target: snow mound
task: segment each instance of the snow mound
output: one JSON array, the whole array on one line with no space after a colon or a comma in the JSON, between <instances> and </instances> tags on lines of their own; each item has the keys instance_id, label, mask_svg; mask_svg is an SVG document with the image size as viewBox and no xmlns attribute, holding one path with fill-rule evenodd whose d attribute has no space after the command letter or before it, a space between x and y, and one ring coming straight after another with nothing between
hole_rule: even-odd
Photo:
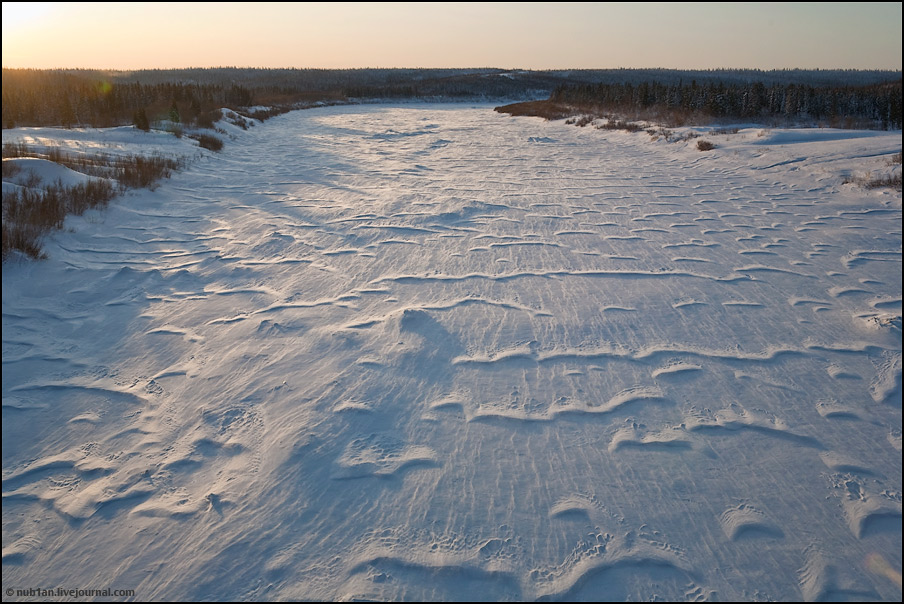
<instances>
[{"instance_id":1,"label":"snow mound","mask_svg":"<svg viewBox=\"0 0 904 604\"><path fill-rule=\"evenodd\" d=\"M4 184L8 182L20 186L35 186L39 187L60 184L66 187L70 187L83 184L94 179L93 177L86 175L54 162L45 159L35 158L15 158L13 159L3 159L4 165L8 163L17 167L20 171L8 180L4 180Z\"/></svg>"}]
</instances>

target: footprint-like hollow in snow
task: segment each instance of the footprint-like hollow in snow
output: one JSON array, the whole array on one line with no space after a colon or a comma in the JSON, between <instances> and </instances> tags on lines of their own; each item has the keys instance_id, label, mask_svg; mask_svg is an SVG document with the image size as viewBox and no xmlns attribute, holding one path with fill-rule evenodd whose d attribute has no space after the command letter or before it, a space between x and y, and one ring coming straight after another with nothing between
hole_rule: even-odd
<instances>
[{"instance_id":1,"label":"footprint-like hollow in snow","mask_svg":"<svg viewBox=\"0 0 904 604\"><path fill-rule=\"evenodd\" d=\"M434 450L424 445L410 445L391 435L383 434L373 434L366 437L353 440L338 459L332 477L338 480L371 477L387 478L395 475L412 466L435 467L439 465L438 456Z\"/></svg>"},{"instance_id":2,"label":"footprint-like hollow in snow","mask_svg":"<svg viewBox=\"0 0 904 604\"><path fill-rule=\"evenodd\" d=\"M677 362L675 363L671 363L665 366L655 369L652 373L652 378L659 378L663 377L667 378L682 375L687 375L703 370L701 366L696 364L683 362Z\"/></svg>"},{"instance_id":3,"label":"footprint-like hollow in snow","mask_svg":"<svg viewBox=\"0 0 904 604\"><path fill-rule=\"evenodd\" d=\"M749 504L743 503L729 508L720 515L720 523L725 534L732 541L751 538L784 538L784 532L776 525L769 521L763 512Z\"/></svg>"},{"instance_id":4,"label":"footprint-like hollow in snow","mask_svg":"<svg viewBox=\"0 0 904 604\"><path fill-rule=\"evenodd\" d=\"M571 494L557 500L555 504L550 508L549 514L550 518L556 518L580 520L589 520L596 509L596 506L592 497L581 494Z\"/></svg>"}]
</instances>

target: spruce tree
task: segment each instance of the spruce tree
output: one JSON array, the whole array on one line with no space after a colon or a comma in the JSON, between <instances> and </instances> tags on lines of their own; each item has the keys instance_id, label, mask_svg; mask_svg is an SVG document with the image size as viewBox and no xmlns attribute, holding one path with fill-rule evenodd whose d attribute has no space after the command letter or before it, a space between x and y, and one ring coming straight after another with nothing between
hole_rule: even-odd
<instances>
[{"instance_id":1,"label":"spruce tree","mask_svg":"<svg viewBox=\"0 0 904 604\"><path fill-rule=\"evenodd\" d=\"M174 123L180 123L181 119L177 104L175 99L174 99L170 108L168 116L170 121Z\"/></svg>"},{"instance_id":2,"label":"spruce tree","mask_svg":"<svg viewBox=\"0 0 904 604\"><path fill-rule=\"evenodd\" d=\"M146 132L150 130L150 126L149 121L143 108L139 108L135 113L133 117L133 124L138 128Z\"/></svg>"}]
</instances>

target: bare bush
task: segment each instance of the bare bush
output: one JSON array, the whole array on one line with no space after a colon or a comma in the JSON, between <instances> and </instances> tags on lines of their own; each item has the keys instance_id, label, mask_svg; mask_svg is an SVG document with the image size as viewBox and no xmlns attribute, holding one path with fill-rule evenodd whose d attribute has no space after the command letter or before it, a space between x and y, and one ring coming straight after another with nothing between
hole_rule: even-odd
<instances>
[{"instance_id":1,"label":"bare bush","mask_svg":"<svg viewBox=\"0 0 904 604\"><path fill-rule=\"evenodd\" d=\"M494 110L501 113L506 113L512 116L532 116L541 117L547 120L554 120L572 117L576 112L566 105L554 103L549 101L530 101L526 102L515 103L503 106L497 107Z\"/></svg>"},{"instance_id":2,"label":"bare bush","mask_svg":"<svg viewBox=\"0 0 904 604\"><path fill-rule=\"evenodd\" d=\"M270 118L290 111L294 108L292 105L282 104L276 104L276 105L263 109L256 109L253 111L245 111L241 113L246 117L261 121L265 121Z\"/></svg>"},{"instance_id":3,"label":"bare bush","mask_svg":"<svg viewBox=\"0 0 904 604\"><path fill-rule=\"evenodd\" d=\"M114 177L120 184L121 188L143 188L150 187L158 180L162 178L169 178L173 170L177 169L181 166L178 161L158 155L150 156L143 156L131 155L117 160L114 166Z\"/></svg>"},{"instance_id":4,"label":"bare bush","mask_svg":"<svg viewBox=\"0 0 904 604\"><path fill-rule=\"evenodd\" d=\"M47 233L61 228L67 214L80 215L89 209L103 207L120 191L130 188L152 187L157 180L171 176L172 171L181 167L180 161L161 156L139 156L79 155L66 153L57 147L51 147L44 156L79 172L97 177L77 185L66 186L59 182L41 187L41 178L31 170L20 182L23 186L2 195L3 240L2 245L2 256L5 261L14 250L36 259L46 257L41 250L41 241ZM4 152L19 157L38 156L23 143L4 145ZM22 169L13 162L4 161L4 178Z\"/></svg>"},{"instance_id":5,"label":"bare bush","mask_svg":"<svg viewBox=\"0 0 904 604\"><path fill-rule=\"evenodd\" d=\"M48 160L57 163L64 164L64 158L67 154L63 152L59 145L52 145L48 147L44 157Z\"/></svg>"},{"instance_id":6,"label":"bare bush","mask_svg":"<svg viewBox=\"0 0 904 604\"><path fill-rule=\"evenodd\" d=\"M21 173L22 169L18 163L11 161L2 161L2 179L10 179Z\"/></svg>"},{"instance_id":7,"label":"bare bush","mask_svg":"<svg viewBox=\"0 0 904 604\"><path fill-rule=\"evenodd\" d=\"M869 189L886 188L891 188L898 191L902 191L902 177L901 172L890 174L868 174L848 176L843 180L843 184L854 184L861 187Z\"/></svg>"},{"instance_id":8,"label":"bare bush","mask_svg":"<svg viewBox=\"0 0 904 604\"><path fill-rule=\"evenodd\" d=\"M33 170L30 169L25 171L24 177L20 179L21 186L28 188L35 188L39 187L42 181L41 177Z\"/></svg>"},{"instance_id":9,"label":"bare bush","mask_svg":"<svg viewBox=\"0 0 904 604\"><path fill-rule=\"evenodd\" d=\"M654 141L663 138L670 143L673 135L673 131L662 127L657 128L650 128L645 131L651 136Z\"/></svg>"},{"instance_id":10,"label":"bare bush","mask_svg":"<svg viewBox=\"0 0 904 604\"><path fill-rule=\"evenodd\" d=\"M709 141L701 140L697 142L697 149L700 151L709 151L715 149L716 145Z\"/></svg>"},{"instance_id":11,"label":"bare bush","mask_svg":"<svg viewBox=\"0 0 904 604\"><path fill-rule=\"evenodd\" d=\"M643 126L633 122L628 122L620 120L609 120L601 125L595 126L599 129L612 130L625 130L629 132L637 132L644 130Z\"/></svg>"},{"instance_id":12,"label":"bare bush","mask_svg":"<svg viewBox=\"0 0 904 604\"><path fill-rule=\"evenodd\" d=\"M95 179L72 187L65 187L60 196L65 199L66 209L68 213L79 215L83 214L86 210L105 206L115 195L115 190L112 183L106 180Z\"/></svg>"},{"instance_id":13,"label":"bare bush","mask_svg":"<svg viewBox=\"0 0 904 604\"><path fill-rule=\"evenodd\" d=\"M862 186L869 189L882 188L892 188L898 191L902 191L902 176L900 172L889 175L879 175L871 177L862 182Z\"/></svg>"},{"instance_id":14,"label":"bare bush","mask_svg":"<svg viewBox=\"0 0 904 604\"><path fill-rule=\"evenodd\" d=\"M222 116L226 121L247 131L248 125L248 120L241 115L233 111L228 111Z\"/></svg>"},{"instance_id":15,"label":"bare bush","mask_svg":"<svg viewBox=\"0 0 904 604\"><path fill-rule=\"evenodd\" d=\"M214 109L209 111L200 113L196 118L195 123L199 128L208 129L212 129L215 127L215 123L221 119L222 115L220 109Z\"/></svg>"},{"instance_id":16,"label":"bare bush","mask_svg":"<svg viewBox=\"0 0 904 604\"><path fill-rule=\"evenodd\" d=\"M32 152L24 142L18 141L14 142L10 141L11 142L4 143L2 149L2 156L4 159L9 158L14 158L27 157Z\"/></svg>"},{"instance_id":17,"label":"bare bush","mask_svg":"<svg viewBox=\"0 0 904 604\"><path fill-rule=\"evenodd\" d=\"M5 261L14 249L34 259L45 257L41 250L41 241L48 232L62 228L66 215L71 214L81 215L88 209L103 207L115 196L115 189L111 181L95 179L70 187L58 182L42 189L22 187L14 191L2 193L3 240L2 245L2 256Z\"/></svg>"},{"instance_id":18,"label":"bare bush","mask_svg":"<svg viewBox=\"0 0 904 604\"><path fill-rule=\"evenodd\" d=\"M18 251L33 259L42 259L46 258L46 254L42 252L41 241L46 232L31 225L15 224L8 224L4 222L2 226L2 260L6 261L13 250Z\"/></svg>"},{"instance_id":19,"label":"bare bush","mask_svg":"<svg viewBox=\"0 0 904 604\"><path fill-rule=\"evenodd\" d=\"M224 144L222 140L214 136L205 134L197 134L190 137L198 141L200 146L203 148L218 152L222 149Z\"/></svg>"}]
</instances>

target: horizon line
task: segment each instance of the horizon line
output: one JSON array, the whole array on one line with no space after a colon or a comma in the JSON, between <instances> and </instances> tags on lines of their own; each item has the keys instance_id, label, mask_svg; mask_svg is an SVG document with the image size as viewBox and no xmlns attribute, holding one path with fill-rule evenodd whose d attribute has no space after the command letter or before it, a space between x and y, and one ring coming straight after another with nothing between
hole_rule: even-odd
<instances>
[{"instance_id":1,"label":"horizon line","mask_svg":"<svg viewBox=\"0 0 904 604\"><path fill-rule=\"evenodd\" d=\"M150 71L202 70L231 69L262 70L311 70L334 71L371 70L496 70L510 72L546 72L569 71L645 71L649 70L666 71L703 71L707 72L726 71L760 71L764 72L785 71L884 71L902 73L902 68L862 67L777 67L773 68L751 67L682 68L678 67L567 67L535 69L531 68L487 66L461 66L457 67L423 66L416 67L410 66L382 67L371 66L365 67L295 67L291 66L273 67L228 65L208 66L153 67L127 68L99 67L17 67L4 65L1 69L45 71L68 70L123 72Z\"/></svg>"}]
</instances>

